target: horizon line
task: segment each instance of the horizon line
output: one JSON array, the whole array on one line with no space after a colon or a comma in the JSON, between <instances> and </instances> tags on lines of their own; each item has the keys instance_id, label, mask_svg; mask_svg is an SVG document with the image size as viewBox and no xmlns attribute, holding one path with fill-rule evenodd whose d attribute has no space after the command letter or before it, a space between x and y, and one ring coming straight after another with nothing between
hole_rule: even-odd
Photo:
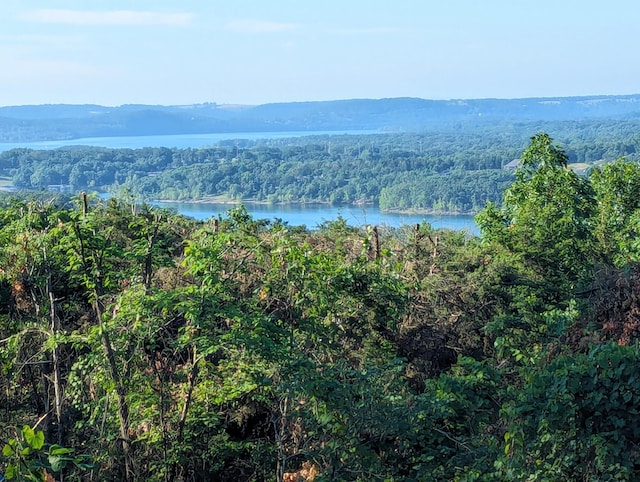
<instances>
[{"instance_id":1,"label":"horizon line","mask_svg":"<svg viewBox=\"0 0 640 482\"><path fill-rule=\"evenodd\" d=\"M157 107L188 107L212 105L222 107L228 107L247 108L268 105L339 102L358 101L408 100L420 100L438 102L449 102L493 100L500 101L529 100L546 100L592 98L631 97L640 96L640 92L624 94L595 94L544 96L506 97L467 97L433 98L410 96L384 97L366 97L340 98L324 100L305 100L277 101L258 103L227 102L221 103L214 101L206 101L190 103L163 104L155 103L143 103L127 102L115 105L90 103L49 102L45 103L0 105L0 109L18 107L76 106L91 106L111 108L117 108L134 106Z\"/></svg>"}]
</instances>

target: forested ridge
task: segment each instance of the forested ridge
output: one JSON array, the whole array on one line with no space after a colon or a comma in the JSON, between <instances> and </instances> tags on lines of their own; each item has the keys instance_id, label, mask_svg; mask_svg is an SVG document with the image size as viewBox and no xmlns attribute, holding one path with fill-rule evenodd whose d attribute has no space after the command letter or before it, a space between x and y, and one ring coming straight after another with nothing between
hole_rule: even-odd
<instances>
[{"instance_id":1,"label":"forested ridge","mask_svg":"<svg viewBox=\"0 0 640 482\"><path fill-rule=\"evenodd\" d=\"M568 169L568 153L544 133L534 136L519 154L520 164L499 202L486 204L477 217L481 235L434 229L425 224L394 229L377 226L354 228L339 219L313 230L252 218L241 205L222 217L200 222L126 198L4 197L0 211L0 438L3 446L0 469L9 480L185 480L583 481L640 479L640 346L640 241L640 165L624 159L594 167L587 177Z\"/></svg>"},{"instance_id":2,"label":"forested ridge","mask_svg":"<svg viewBox=\"0 0 640 482\"><path fill-rule=\"evenodd\" d=\"M477 213L487 201L499 202L504 189L513 179L513 171L505 169L506 165L520 156L532 132L549 129L567 153L569 164L582 171L623 157L631 161L640 158L640 139L637 121L598 120L578 122L559 122L485 125L466 130L463 125L431 132L361 135L310 136L297 138L254 141L240 140L224 141L208 148L190 149L162 148L127 149L109 149L92 147L70 147L53 150L14 149L0 154L1 174L10 179L15 186L22 189L100 190L115 193L126 191L143 200L204 200L212 198L247 202L297 203L374 204L385 210L412 210L430 212Z\"/></svg>"},{"instance_id":3,"label":"forested ridge","mask_svg":"<svg viewBox=\"0 0 640 482\"><path fill-rule=\"evenodd\" d=\"M0 142L25 142L41 140L63 140L94 137L133 136L176 134L255 132L373 130L400 131L439 130L445 125L472 128L489 125L536 121L580 121L600 119L637 120L640 116L640 95L626 95L503 99L468 99L434 100L414 98L355 99L307 102L276 103L260 105L229 105L210 103L172 106L131 104L114 107L95 105L67 105L63 104L10 106L0 107Z\"/></svg>"}]
</instances>

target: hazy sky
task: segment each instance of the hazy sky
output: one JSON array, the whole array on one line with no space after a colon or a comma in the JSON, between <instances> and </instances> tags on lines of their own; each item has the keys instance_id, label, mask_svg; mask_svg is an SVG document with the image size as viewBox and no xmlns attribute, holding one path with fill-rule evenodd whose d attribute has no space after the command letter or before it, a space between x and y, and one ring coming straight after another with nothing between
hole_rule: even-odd
<instances>
[{"instance_id":1,"label":"hazy sky","mask_svg":"<svg viewBox=\"0 0 640 482\"><path fill-rule=\"evenodd\" d=\"M183 104L208 102L252 104L297 101L411 96L432 99L592 95L640 93L640 58L639 47L640 0L182 0L3 0L0 9L0 105L59 103L93 103L116 106L124 103Z\"/></svg>"}]
</instances>

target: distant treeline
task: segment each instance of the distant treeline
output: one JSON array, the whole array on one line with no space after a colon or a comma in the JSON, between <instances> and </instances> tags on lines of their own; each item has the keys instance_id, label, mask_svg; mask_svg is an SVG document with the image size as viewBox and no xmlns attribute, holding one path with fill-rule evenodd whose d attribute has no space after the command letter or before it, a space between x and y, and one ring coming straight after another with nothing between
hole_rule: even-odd
<instances>
[{"instance_id":1,"label":"distant treeline","mask_svg":"<svg viewBox=\"0 0 640 482\"><path fill-rule=\"evenodd\" d=\"M124 105L117 107L94 105L33 105L0 107L0 142L27 142L41 140L60 140L99 137L238 132L337 131L370 130L403 132L424 130L439 131L445 126L469 129L517 122L614 119L638 120L640 115L640 95L617 96L557 97L553 98L437 100L413 98L355 99L309 102L275 103L255 106L219 105L213 103L173 106L147 105Z\"/></svg>"},{"instance_id":2,"label":"distant treeline","mask_svg":"<svg viewBox=\"0 0 640 482\"><path fill-rule=\"evenodd\" d=\"M640 123L633 121L585 121L580 122L528 123L486 127L471 130L450 128L446 132L360 135L322 136L256 141L239 140L222 142L213 147L193 149L162 148L114 149L91 147L70 147L53 150L16 149L0 154L0 167L4 175L10 177L17 188L28 189L100 190L117 192L125 190L141 199L190 200L217 197L236 200L282 203L314 202L340 204L365 203L378 205L385 210L413 210L451 212L477 212L488 201L499 201L503 191L513 179L511 171L504 166L517 157L531 136L542 130L549 131L566 151L571 163L585 163L589 166L623 157L637 161L640 151Z\"/></svg>"}]
</instances>

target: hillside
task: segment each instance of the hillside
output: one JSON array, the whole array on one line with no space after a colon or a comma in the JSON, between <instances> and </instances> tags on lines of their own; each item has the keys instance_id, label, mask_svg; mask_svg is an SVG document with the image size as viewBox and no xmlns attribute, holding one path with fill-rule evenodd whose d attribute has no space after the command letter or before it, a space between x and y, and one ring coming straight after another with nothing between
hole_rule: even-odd
<instances>
[{"instance_id":1,"label":"hillside","mask_svg":"<svg viewBox=\"0 0 640 482\"><path fill-rule=\"evenodd\" d=\"M117 136L210 133L221 132L356 130L404 131L427 130L444 126L470 127L511 122L607 119L640 119L640 94L623 96L563 97L553 98L449 100L430 100L414 98L364 99L267 104L255 106L235 106L210 103L183 106L129 105L110 107L95 105L31 105L0 107L0 142L19 142Z\"/></svg>"},{"instance_id":2,"label":"hillside","mask_svg":"<svg viewBox=\"0 0 640 482\"><path fill-rule=\"evenodd\" d=\"M407 481L640 481L640 323L640 246L637 241L640 216L640 165L620 160L581 176L566 168L568 155L545 134L538 134L519 155L522 161L499 206L490 203L479 213L480 237L419 224L392 229L381 226L353 228L340 218L310 230L276 221L254 220L242 205L210 221L194 221L157 207L132 203L131 198L53 197L48 192L0 199L0 435L0 470L8 480L143 481Z\"/></svg>"}]
</instances>

